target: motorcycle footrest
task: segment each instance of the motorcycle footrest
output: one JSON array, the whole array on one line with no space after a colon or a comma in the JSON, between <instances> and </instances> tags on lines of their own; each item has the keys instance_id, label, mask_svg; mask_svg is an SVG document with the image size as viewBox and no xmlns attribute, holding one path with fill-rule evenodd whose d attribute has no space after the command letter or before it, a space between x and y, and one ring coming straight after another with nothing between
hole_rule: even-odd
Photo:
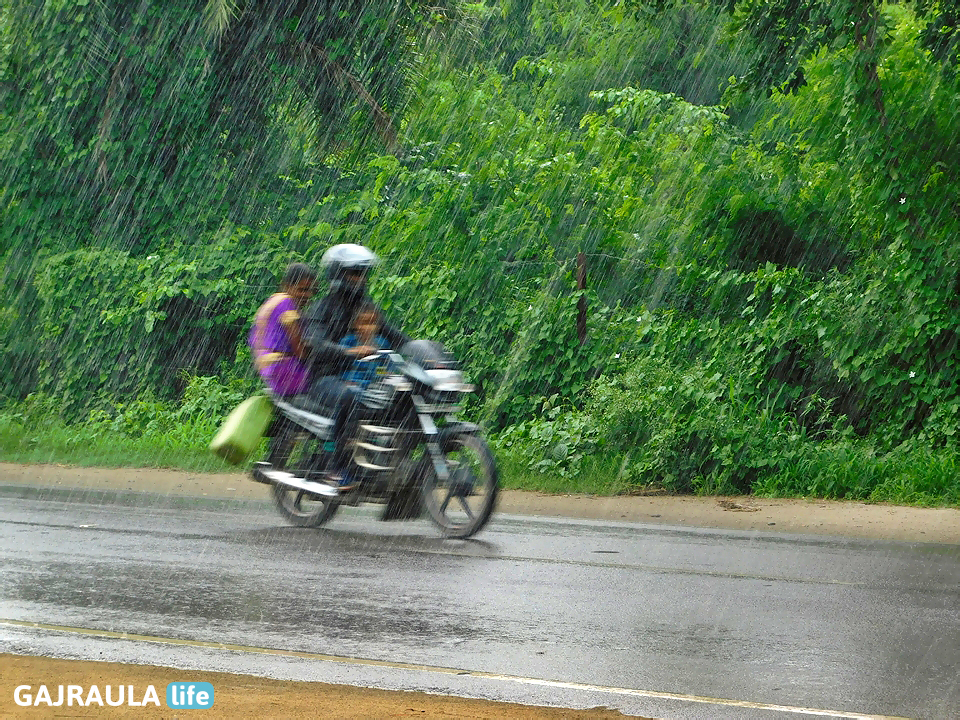
<instances>
[{"instance_id":1,"label":"motorcycle footrest","mask_svg":"<svg viewBox=\"0 0 960 720\"><path fill-rule=\"evenodd\" d=\"M394 466L386 465L378 465L370 462L364 458L355 457L354 462L357 466L366 470L377 471L389 471L394 469Z\"/></svg>"},{"instance_id":2,"label":"motorcycle footrest","mask_svg":"<svg viewBox=\"0 0 960 720\"><path fill-rule=\"evenodd\" d=\"M256 463L252 471L253 477L257 481L293 489L298 489L315 495L329 497L337 497L340 493L339 489L326 483L316 482L299 477L285 471L273 469L269 463Z\"/></svg>"},{"instance_id":3,"label":"motorcycle footrest","mask_svg":"<svg viewBox=\"0 0 960 720\"><path fill-rule=\"evenodd\" d=\"M265 484L273 484L271 480L266 477L265 472L271 469L271 464L266 462L255 462L251 470L251 476L254 481Z\"/></svg>"}]
</instances>

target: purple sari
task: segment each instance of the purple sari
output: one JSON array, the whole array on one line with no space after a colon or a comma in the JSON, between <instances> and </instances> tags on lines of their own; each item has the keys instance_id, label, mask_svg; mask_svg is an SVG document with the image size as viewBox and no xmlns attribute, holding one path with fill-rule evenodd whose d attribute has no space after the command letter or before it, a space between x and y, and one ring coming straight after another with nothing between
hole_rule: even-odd
<instances>
[{"instance_id":1,"label":"purple sari","mask_svg":"<svg viewBox=\"0 0 960 720\"><path fill-rule=\"evenodd\" d=\"M296 357L286 329L300 321L299 311L293 299L285 293L276 293L263 304L258 311L248 339L255 365L261 377L274 394L282 396L296 395L305 392L309 383L308 371L302 362Z\"/></svg>"}]
</instances>

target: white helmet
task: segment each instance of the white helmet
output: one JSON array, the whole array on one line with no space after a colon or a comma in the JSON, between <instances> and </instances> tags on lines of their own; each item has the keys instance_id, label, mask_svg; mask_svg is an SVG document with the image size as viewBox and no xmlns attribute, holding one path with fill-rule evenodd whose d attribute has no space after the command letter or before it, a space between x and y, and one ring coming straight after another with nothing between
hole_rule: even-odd
<instances>
[{"instance_id":1,"label":"white helmet","mask_svg":"<svg viewBox=\"0 0 960 720\"><path fill-rule=\"evenodd\" d=\"M367 248L358 244L345 243L336 245L328 249L321 258L321 267L325 269L328 279L335 280L348 271L353 270L366 271L376 266L379 262L378 256Z\"/></svg>"}]
</instances>

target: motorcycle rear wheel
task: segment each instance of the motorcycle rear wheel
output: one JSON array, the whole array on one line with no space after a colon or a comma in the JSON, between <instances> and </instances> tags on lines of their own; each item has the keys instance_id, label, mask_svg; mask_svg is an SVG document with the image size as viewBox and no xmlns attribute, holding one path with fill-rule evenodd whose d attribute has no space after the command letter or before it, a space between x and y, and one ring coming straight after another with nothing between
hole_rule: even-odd
<instances>
[{"instance_id":1,"label":"motorcycle rear wheel","mask_svg":"<svg viewBox=\"0 0 960 720\"><path fill-rule=\"evenodd\" d=\"M340 506L339 499L313 494L306 491L274 484L271 489L274 502L282 515L293 525L300 527L319 527L333 518ZM290 440L290 450L287 454L278 452L276 444L272 449L267 459L275 469L285 471L302 478L318 472L318 463L319 453L322 449L322 441L306 433L294 433Z\"/></svg>"},{"instance_id":2,"label":"motorcycle rear wheel","mask_svg":"<svg viewBox=\"0 0 960 720\"><path fill-rule=\"evenodd\" d=\"M425 455L422 485L423 502L432 521L437 525L444 537L461 539L470 537L481 530L489 521L495 508L499 491L499 478L495 459L485 440L473 434L463 433L451 436L442 448L450 479L444 483L440 481L430 460Z\"/></svg>"}]
</instances>

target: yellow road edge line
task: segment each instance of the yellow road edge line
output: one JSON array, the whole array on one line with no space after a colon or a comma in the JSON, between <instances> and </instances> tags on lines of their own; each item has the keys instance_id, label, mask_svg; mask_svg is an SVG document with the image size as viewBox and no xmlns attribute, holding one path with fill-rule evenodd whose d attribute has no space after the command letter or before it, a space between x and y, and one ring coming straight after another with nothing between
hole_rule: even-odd
<instances>
[{"instance_id":1,"label":"yellow road edge line","mask_svg":"<svg viewBox=\"0 0 960 720\"><path fill-rule=\"evenodd\" d=\"M632 689L575 682L550 680L478 671L473 671L398 661L386 661L301 651L146 635L0 618L1 625L106 638L248 653L317 660L336 663L419 671L466 677L488 679L557 688L606 693L646 698L785 712L808 715L867 720L911 720L895 716L877 715L809 708L664 692Z\"/></svg>"}]
</instances>

